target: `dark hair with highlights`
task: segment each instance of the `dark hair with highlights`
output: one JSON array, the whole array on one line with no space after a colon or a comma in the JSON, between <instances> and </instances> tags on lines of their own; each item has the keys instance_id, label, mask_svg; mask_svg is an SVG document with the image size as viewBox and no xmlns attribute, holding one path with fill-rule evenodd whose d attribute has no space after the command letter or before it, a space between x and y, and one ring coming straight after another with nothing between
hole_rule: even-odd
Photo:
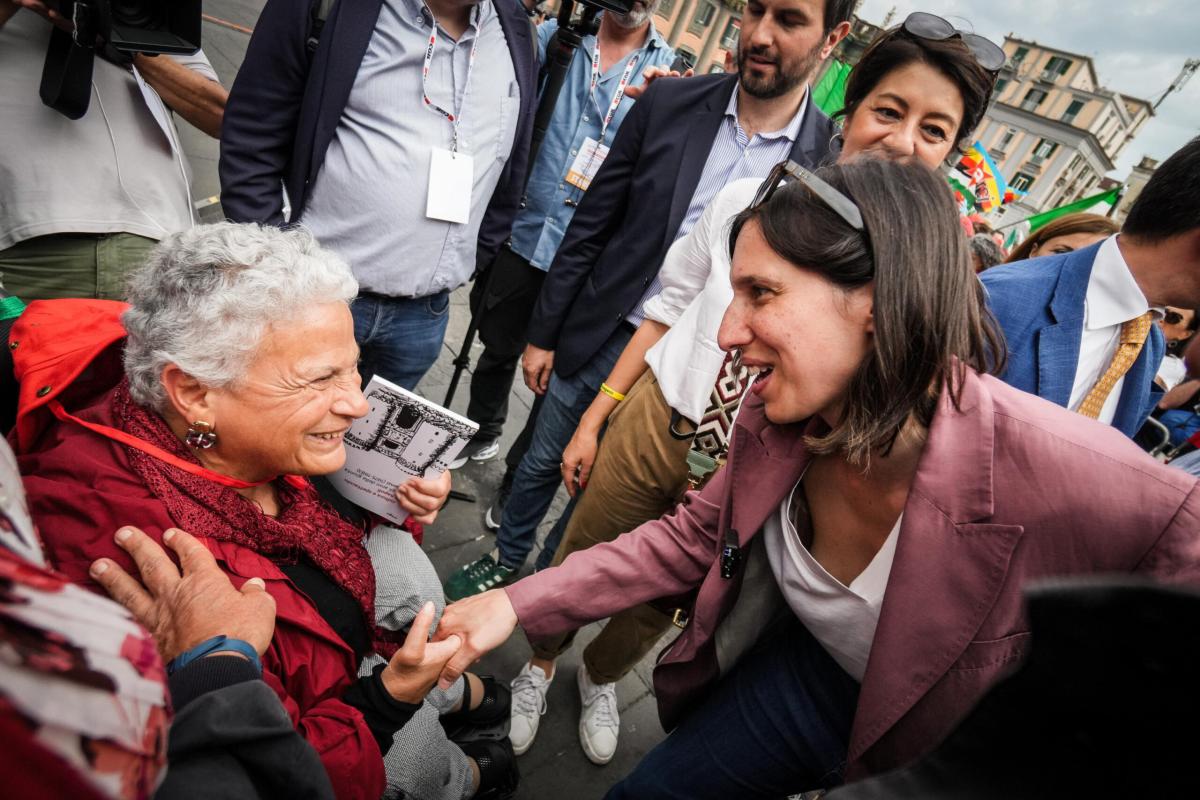
<instances>
[{"instance_id":1,"label":"dark hair with highlights","mask_svg":"<svg viewBox=\"0 0 1200 800\"><path fill-rule=\"evenodd\" d=\"M847 79L843 108L838 115L848 118L854 114L870 92L890 73L913 63L924 63L939 71L957 86L963 102L963 117L955 137L955 149L961 151L969 142L987 110L997 77L982 67L961 39L930 40L913 36L900 27L895 27L879 35L867 48Z\"/></svg>"},{"instance_id":2,"label":"dark hair with highlights","mask_svg":"<svg viewBox=\"0 0 1200 800\"><path fill-rule=\"evenodd\" d=\"M734 220L730 236L730 252L745 225L755 221L772 251L802 269L811 271L847 291L873 282L874 346L850 382L842 419L826 435L808 440L811 451L824 454L844 451L851 463L866 463L872 453L887 453L910 418L928 427L944 386L957 409L963 372L968 367L980 372L1000 372L1006 359L1003 335L985 303L982 285L975 276L950 192L943 178L922 165L864 159L822 168L816 174L857 204L867 230L865 235L851 227L802 183L793 181L779 188L766 203L742 212Z\"/></svg>"},{"instance_id":3,"label":"dark hair with highlights","mask_svg":"<svg viewBox=\"0 0 1200 800\"><path fill-rule=\"evenodd\" d=\"M1054 238L1078 234L1093 234L1107 237L1117 232L1120 228L1114 220L1097 214L1080 212L1063 216L1046 224L1035 231L1014 248L1005 261L1009 263L1026 260L1033 257L1034 247L1040 249L1045 243ZM1040 255L1049 255L1047 252Z\"/></svg>"}]
</instances>

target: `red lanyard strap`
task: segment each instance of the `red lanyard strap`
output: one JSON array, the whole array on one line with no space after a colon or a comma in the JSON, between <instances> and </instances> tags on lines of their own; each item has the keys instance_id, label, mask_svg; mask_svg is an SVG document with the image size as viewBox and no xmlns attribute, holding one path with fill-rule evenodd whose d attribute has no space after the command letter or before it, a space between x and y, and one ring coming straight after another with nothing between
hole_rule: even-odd
<instances>
[{"instance_id":1,"label":"red lanyard strap","mask_svg":"<svg viewBox=\"0 0 1200 800\"><path fill-rule=\"evenodd\" d=\"M121 430L100 424L88 422L69 413L58 400L49 400L47 407L61 421L74 423L102 436L138 450L186 472L215 482L234 489L242 489L262 485L275 479L270 478L255 482L249 482L216 472L194 463L187 461L152 444ZM294 486L302 486L306 483L302 477L288 475L284 478Z\"/></svg>"}]
</instances>

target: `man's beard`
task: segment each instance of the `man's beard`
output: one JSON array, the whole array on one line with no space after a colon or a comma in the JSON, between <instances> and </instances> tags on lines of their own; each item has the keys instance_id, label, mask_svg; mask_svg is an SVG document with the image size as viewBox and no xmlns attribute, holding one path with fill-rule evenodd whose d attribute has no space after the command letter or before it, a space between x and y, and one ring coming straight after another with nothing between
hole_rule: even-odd
<instances>
[{"instance_id":1,"label":"man's beard","mask_svg":"<svg viewBox=\"0 0 1200 800\"><path fill-rule=\"evenodd\" d=\"M771 77L760 78L750 73L746 66L746 60L749 55L769 56L769 51L765 48L748 52L743 43L739 43L737 58L739 80L741 85L749 95L757 98L768 99L784 95L806 82L821 59L821 52L825 44L823 40L804 56L794 70L785 72L778 55L775 56L775 72Z\"/></svg>"},{"instance_id":2,"label":"man's beard","mask_svg":"<svg viewBox=\"0 0 1200 800\"><path fill-rule=\"evenodd\" d=\"M657 8L661 0L644 0L641 9L635 4L627 14L620 14L612 13L612 19L619 27L630 30L634 30L646 24Z\"/></svg>"}]
</instances>

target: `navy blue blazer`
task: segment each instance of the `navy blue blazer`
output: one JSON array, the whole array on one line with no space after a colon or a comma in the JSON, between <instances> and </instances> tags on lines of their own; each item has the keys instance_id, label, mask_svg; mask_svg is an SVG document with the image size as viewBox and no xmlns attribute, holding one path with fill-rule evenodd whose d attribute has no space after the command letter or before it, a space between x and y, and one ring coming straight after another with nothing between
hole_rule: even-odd
<instances>
[{"instance_id":1,"label":"navy blue blazer","mask_svg":"<svg viewBox=\"0 0 1200 800\"><path fill-rule=\"evenodd\" d=\"M260 15L243 62L230 93L222 125L219 169L224 214L233 221L284 224L280 182L286 186L292 210L291 219L296 221L303 212L310 184L315 179L344 109L377 21L383 0L340 0L333 6L310 64L306 46L313 0L268 0ZM536 101L537 58L530 23L518 0L493 0L510 50L520 94L520 108L513 148L479 229L477 263L488 264L510 232L524 184ZM419 110L415 89L409 108L398 108L397 113Z\"/></svg>"},{"instance_id":2,"label":"navy blue blazer","mask_svg":"<svg viewBox=\"0 0 1200 800\"><path fill-rule=\"evenodd\" d=\"M1008 384L1064 407L1068 405L1078 363L1083 328L1086 293L1094 261L1100 243L1074 252L1007 264L988 269L979 276L987 291L989 304L1004 332L1008 348L1008 364L1002 377ZM1160 326L1155 324L1137 360L1126 374L1121 396L1112 425L1130 437L1136 434L1163 394L1153 381L1165 352L1165 341Z\"/></svg>"},{"instance_id":3,"label":"navy blue blazer","mask_svg":"<svg viewBox=\"0 0 1200 800\"><path fill-rule=\"evenodd\" d=\"M555 352L554 369L562 377L570 376L588 362L634 308L657 273L687 211L737 81L737 75L723 74L655 81L631 109L615 137L611 150L576 210L543 285L528 330L528 342ZM826 160L834 123L810 102L789 158L812 168Z\"/></svg>"}]
</instances>

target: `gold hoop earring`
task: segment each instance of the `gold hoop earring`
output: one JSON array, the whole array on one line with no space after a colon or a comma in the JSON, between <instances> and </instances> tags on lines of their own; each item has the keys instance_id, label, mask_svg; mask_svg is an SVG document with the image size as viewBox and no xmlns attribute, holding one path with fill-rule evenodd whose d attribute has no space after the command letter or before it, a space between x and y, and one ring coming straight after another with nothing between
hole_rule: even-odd
<instances>
[{"instance_id":1,"label":"gold hoop earring","mask_svg":"<svg viewBox=\"0 0 1200 800\"><path fill-rule=\"evenodd\" d=\"M186 444L192 448L208 450L216 443L217 436L210 423L202 421L194 421L190 425L186 433L185 440Z\"/></svg>"}]
</instances>

